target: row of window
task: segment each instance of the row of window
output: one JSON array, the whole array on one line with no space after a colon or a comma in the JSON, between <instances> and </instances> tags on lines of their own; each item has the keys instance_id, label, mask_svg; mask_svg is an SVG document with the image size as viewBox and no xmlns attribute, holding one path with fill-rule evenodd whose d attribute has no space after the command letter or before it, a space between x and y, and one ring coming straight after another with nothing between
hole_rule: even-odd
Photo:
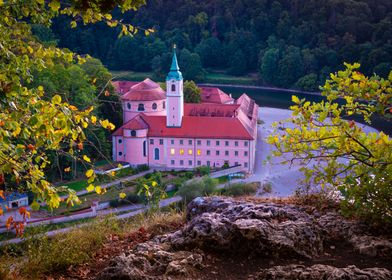
<instances>
[{"instance_id":1,"label":"row of window","mask_svg":"<svg viewBox=\"0 0 392 280\"><path fill-rule=\"evenodd\" d=\"M176 153L175 147L170 149L170 154L173 155L177 154ZM179 149L179 153L180 155L184 155L185 153L184 149ZM188 149L187 153L189 154L187 155L191 155L193 154L193 150L192 149ZM202 153L200 149L197 149L197 154L199 157ZM211 155L211 151L210 150L206 150L206 155L209 156ZM216 150L215 153L216 156L220 156L220 150ZM224 154L225 156L229 156L230 154L230 152L226 150ZM234 155L237 156L239 155L239 151L234 151ZM244 156L248 156L248 151L244 151Z\"/></svg>"},{"instance_id":2,"label":"row of window","mask_svg":"<svg viewBox=\"0 0 392 280\"><path fill-rule=\"evenodd\" d=\"M221 141L220 140L216 140L215 143L216 146L220 146ZM206 140L206 142L207 146L211 146L211 140ZM180 138L179 143L180 145L184 145L184 140ZM202 145L202 140L197 140L197 144L198 146ZM192 145L193 144L193 140L189 139L188 141L188 145ZM239 145L239 141L235 141L234 144L234 146L238 147ZM163 139L159 139L159 145L163 145ZM229 146L230 142L228 141L224 141L225 145L225 146ZM153 145L155 141L153 140L155 139L150 139L150 144ZM175 140L173 139L171 139L171 145L173 145L175 144ZM245 141L244 144L245 147L247 147L249 142Z\"/></svg>"},{"instance_id":3,"label":"row of window","mask_svg":"<svg viewBox=\"0 0 392 280\"><path fill-rule=\"evenodd\" d=\"M180 166L184 166L185 164L184 160L180 160L179 163ZM170 164L173 166L176 165L176 161L175 160L171 160ZM188 160L188 166L193 166L193 162L192 160ZM209 166L211 166L211 161L206 161L206 165ZM202 165L200 160L197 161L197 166L201 166ZM246 168L248 167L248 163L246 162L244 162L244 167ZM235 162L236 167L238 165L240 164L237 162ZM224 162L228 164L230 163L228 162Z\"/></svg>"},{"instance_id":4,"label":"row of window","mask_svg":"<svg viewBox=\"0 0 392 280\"><path fill-rule=\"evenodd\" d=\"M141 104L138 104L137 111L145 111L145 105L143 103L139 103ZM153 103L152 106L152 110L156 110L158 109L158 105L155 103ZM127 109L130 110L131 110L132 106L131 103L127 103ZM165 101L163 101L162 106L163 109L165 109Z\"/></svg>"}]
</instances>

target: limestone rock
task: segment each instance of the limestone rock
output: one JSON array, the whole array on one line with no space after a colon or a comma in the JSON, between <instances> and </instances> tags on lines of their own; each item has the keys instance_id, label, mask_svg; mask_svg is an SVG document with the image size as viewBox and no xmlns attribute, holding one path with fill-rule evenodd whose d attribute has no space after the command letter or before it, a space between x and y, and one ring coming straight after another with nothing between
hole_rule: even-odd
<instances>
[{"instance_id":1,"label":"limestone rock","mask_svg":"<svg viewBox=\"0 0 392 280\"><path fill-rule=\"evenodd\" d=\"M360 269L355 266L350 266L343 268L338 268L326 265L317 264L310 267L306 267L302 265L297 265L277 266L270 268L261 270L256 276L251 278L253 280L295 280L293 279L302 280L318 280L322 279L335 280L388 280L392 279L392 273L386 269L380 268L372 268Z\"/></svg>"}]
</instances>

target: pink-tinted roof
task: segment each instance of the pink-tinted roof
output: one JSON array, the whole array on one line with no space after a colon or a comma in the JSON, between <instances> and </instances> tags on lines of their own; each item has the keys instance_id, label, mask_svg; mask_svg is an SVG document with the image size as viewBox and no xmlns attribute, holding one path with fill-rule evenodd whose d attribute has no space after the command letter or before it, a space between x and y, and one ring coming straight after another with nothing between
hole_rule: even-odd
<instances>
[{"instance_id":1,"label":"pink-tinted roof","mask_svg":"<svg viewBox=\"0 0 392 280\"><path fill-rule=\"evenodd\" d=\"M140 115L137 115L115 131L112 135L115 136L122 136L123 134L123 130L126 129L138 130L141 129L147 129L148 127L147 123L141 118L142 114L138 114Z\"/></svg>"},{"instance_id":2,"label":"pink-tinted roof","mask_svg":"<svg viewBox=\"0 0 392 280\"><path fill-rule=\"evenodd\" d=\"M212 87L200 87L201 91L201 101L204 103L217 103L222 104L229 103L234 101L234 99L227 94L222 91L218 88Z\"/></svg>"},{"instance_id":3,"label":"pink-tinted roof","mask_svg":"<svg viewBox=\"0 0 392 280\"><path fill-rule=\"evenodd\" d=\"M185 103L184 106L184 115L187 116L200 116L223 117L234 117L236 114L236 110L241 106L237 104L225 104L203 103Z\"/></svg>"},{"instance_id":4,"label":"pink-tinted roof","mask_svg":"<svg viewBox=\"0 0 392 280\"><path fill-rule=\"evenodd\" d=\"M148 137L165 137L188 138L235 139L241 139L252 140L253 137L244 126L238 118L218 117L184 116L182 120L182 126L178 128L176 127L166 127L166 116L151 116L143 115L142 117L148 125Z\"/></svg>"},{"instance_id":5,"label":"pink-tinted roof","mask_svg":"<svg viewBox=\"0 0 392 280\"><path fill-rule=\"evenodd\" d=\"M162 89L159 84L147 78L143 81L132 86L128 92L124 94L121 98L124 100L135 101L146 101L161 100L166 98L166 94L165 93Z\"/></svg>"}]
</instances>

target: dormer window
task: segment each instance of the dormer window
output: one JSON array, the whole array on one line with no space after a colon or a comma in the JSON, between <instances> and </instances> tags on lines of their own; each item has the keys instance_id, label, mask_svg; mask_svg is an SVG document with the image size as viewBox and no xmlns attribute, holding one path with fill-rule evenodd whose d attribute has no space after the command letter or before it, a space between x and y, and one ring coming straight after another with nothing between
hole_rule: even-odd
<instances>
[{"instance_id":1,"label":"dormer window","mask_svg":"<svg viewBox=\"0 0 392 280\"><path fill-rule=\"evenodd\" d=\"M127 103L127 109L130 110L131 108L131 103Z\"/></svg>"},{"instance_id":2,"label":"dormer window","mask_svg":"<svg viewBox=\"0 0 392 280\"><path fill-rule=\"evenodd\" d=\"M171 87L171 91L174 92L176 91L176 87L175 84L172 84Z\"/></svg>"},{"instance_id":3,"label":"dormer window","mask_svg":"<svg viewBox=\"0 0 392 280\"><path fill-rule=\"evenodd\" d=\"M139 105L138 103L138 111L145 111L144 104L140 103Z\"/></svg>"}]
</instances>

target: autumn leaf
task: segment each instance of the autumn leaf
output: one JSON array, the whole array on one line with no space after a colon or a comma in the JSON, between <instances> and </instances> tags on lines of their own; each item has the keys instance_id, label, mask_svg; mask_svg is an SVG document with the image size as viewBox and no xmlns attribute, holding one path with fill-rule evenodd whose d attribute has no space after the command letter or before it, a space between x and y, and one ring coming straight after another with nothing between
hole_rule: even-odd
<instances>
[{"instance_id":1,"label":"autumn leaf","mask_svg":"<svg viewBox=\"0 0 392 280\"><path fill-rule=\"evenodd\" d=\"M4 191L2 190L0 190L0 198L4 199L5 200L6 199L4 193Z\"/></svg>"},{"instance_id":2,"label":"autumn leaf","mask_svg":"<svg viewBox=\"0 0 392 280\"><path fill-rule=\"evenodd\" d=\"M69 167L67 167L65 168L64 169L65 172L70 172L71 170L71 168Z\"/></svg>"},{"instance_id":3,"label":"autumn leaf","mask_svg":"<svg viewBox=\"0 0 392 280\"><path fill-rule=\"evenodd\" d=\"M119 198L122 199L126 198L126 194L123 192L122 192L119 194Z\"/></svg>"},{"instance_id":4,"label":"autumn leaf","mask_svg":"<svg viewBox=\"0 0 392 280\"><path fill-rule=\"evenodd\" d=\"M95 188L94 185L91 184L90 183L86 189L89 193L90 192L94 191Z\"/></svg>"},{"instance_id":5,"label":"autumn leaf","mask_svg":"<svg viewBox=\"0 0 392 280\"><path fill-rule=\"evenodd\" d=\"M101 194L102 192L102 188L100 186L96 186L95 188L95 192L98 194Z\"/></svg>"},{"instance_id":6,"label":"autumn leaf","mask_svg":"<svg viewBox=\"0 0 392 280\"><path fill-rule=\"evenodd\" d=\"M83 160L90 163L91 161L89 157L85 155L83 155Z\"/></svg>"},{"instance_id":7,"label":"autumn leaf","mask_svg":"<svg viewBox=\"0 0 392 280\"><path fill-rule=\"evenodd\" d=\"M85 174L87 178L89 178L93 176L94 172L94 170L90 169L88 170L87 170Z\"/></svg>"}]
</instances>

